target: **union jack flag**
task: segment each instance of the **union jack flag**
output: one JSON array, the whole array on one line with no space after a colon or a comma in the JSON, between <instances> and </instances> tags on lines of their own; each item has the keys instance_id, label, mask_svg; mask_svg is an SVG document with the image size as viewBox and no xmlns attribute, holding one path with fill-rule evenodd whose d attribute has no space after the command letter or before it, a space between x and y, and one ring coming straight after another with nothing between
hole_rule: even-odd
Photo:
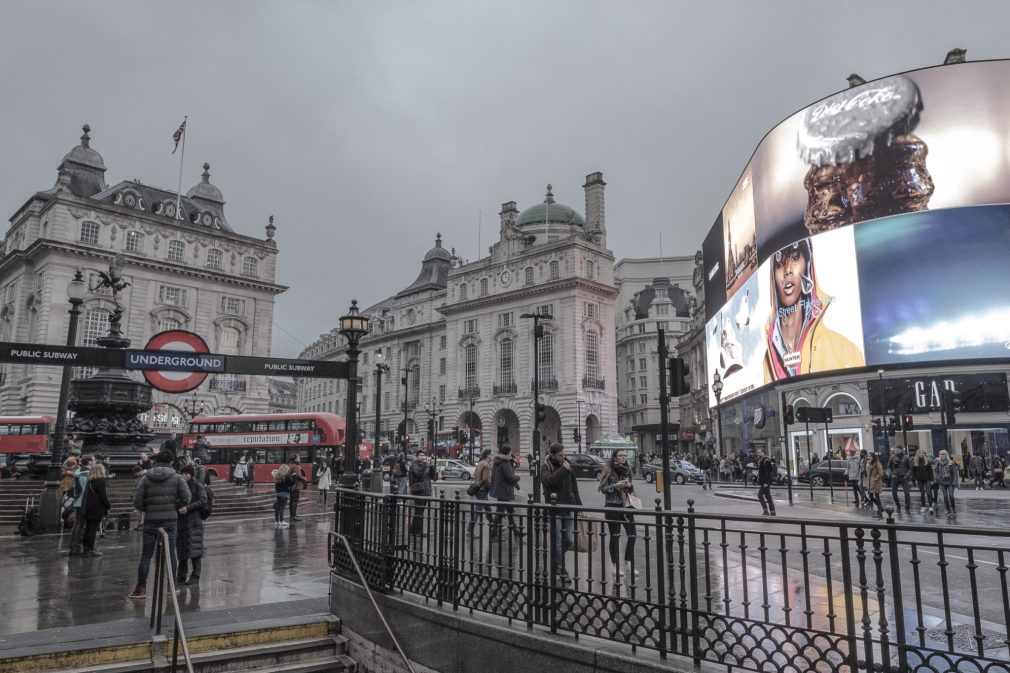
<instances>
[{"instance_id":1,"label":"union jack flag","mask_svg":"<svg viewBox=\"0 0 1010 673\"><path fill-rule=\"evenodd\" d=\"M174 146L172 154L174 154L178 148L178 146L183 137L185 133L186 124L186 120L184 120L179 127L173 134Z\"/></svg>"}]
</instances>

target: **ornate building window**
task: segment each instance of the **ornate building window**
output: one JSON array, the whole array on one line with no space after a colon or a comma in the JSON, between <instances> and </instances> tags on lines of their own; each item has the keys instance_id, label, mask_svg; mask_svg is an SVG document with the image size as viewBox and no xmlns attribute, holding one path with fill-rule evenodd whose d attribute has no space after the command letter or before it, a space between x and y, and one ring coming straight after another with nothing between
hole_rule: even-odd
<instances>
[{"instance_id":1,"label":"ornate building window","mask_svg":"<svg viewBox=\"0 0 1010 673\"><path fill-rule=\"evenodd\" d=\"M90 221L81 222L80 231L80 242L86 244L97 245L99 242L99 236L100 226L98 223Z\"/></svg>"},{"instance_id":2,"label":"ornate building window","mask_svg":"<svg viewBox=\"0 0 1010 673\"><path fill-rule=\"evenodd\" d=\"M174 306L185 306L186 302L186 289L170 286L160 286L159 291L159 303Z\"/></svg>"},{"instance_id":3,"label":"ornate building window","mask_svg":"<svg viewBox=\"0 0 1010 673\"><path fill-rule=\"evenodd\" d=\"M464 348L464 387L468 390L475 390L478 385L478 345L470 343Z\"/></svg>"},{"instance_id":4,"label":"ornate building window","mask_svg":"<svg viewBox=\"0 0 1010 673\"><path fill-rule=\"evenodd\" d=\"M480 295L483 296L487 295L489 291L489 282L487 278L481 278L480 281Z\"/></svg>"},{"instance_id":5,"label":"ornate building window","mask_svg":"<svg viewBox=\"0 0 1010 673\"><path fill-rule=\"evenodd\" d=\"M182 328L182 323L178 319L170 317L161 317L158 322L158 331L178 330Z\"/></svg>"},{"instance_id":6,"label":"ornate building window","mask_svg":"<svg viewBox=\"0 0 1010 673\"><path fill-rule=\"evenodd\" d=\"M529 286L534 284L534 269L532 266L525 269L525 285Z\"/></svg>"},{"instance_id":7,"label":"ornate building window","mask_svg":"<svg viewBox=\"0 0 1010 673\"><path fill-rule=\"evenodd\" d=\"M221 326L218 336L218 352L225 355L237 355L241 353L242 343L242 335L240 329L229 326ZM211 379L210 387L211 391L232 392L245 392L246 386L246 381L233 374L217 374Z\"/></svg>"},{"instance_id":8,"label":"ornate building window","mask_svg":"<svg viewBox=\"0 0 1010 673\"><path fill-rule=\"evenodd\" d=\"M100 308L89 308L84 313L84 328L80 336L80 346L93 347L97 345L97 339L108 334L110 313L108 310ZM97 372L97 368L77 368L74 374L74 378L87 378Z\"/></svg>"},{"instance_id":9,"label":"ornate building window","mask_svg":"<svg viewBox=\"0 0 1010 673\"><path fill-rule=\"evenodd\" d=\"M554 356L554 339L552 331L545 330L539 344L539 375L542 388L547 389L552 385L556 390L556 382Z\"/></svg>"},{"instance_id":10,"label":"ornate building window","mask_svg":"<svg viewBox=\"0 0 1010 673\"><path fill-rule=\"evenodd\" d=\"M460 301L466 301L468 298L468 289L466 283L460 284Z\"/></svg>"},{"instance_id":11,"label":"ornate building window","mask_svg":"<svg viewBox=\"0 0 1010 673\"><path fill-rule=\"evenodd\" d=\"M505 338L500 341L499 346L499 371L498 382L501 394L514 394L515 390L514 375L514 341L510 338Z\"/></svg>"},{"instance_id":12,"label":"ornate building window","mask_svg":"<svg viewBox=\"0 0 1010 673\"><path fill-rule=\"evenodd\" d=\"M410 375L410 393L408 399L408 403L412 403L416 407L420 398L420 364L416 364L411 368Z\"/></svg>"},{"instance_id":13,"label":"ornate building window","mask_svg":"<svg viewBox=\"0 0 1010 673\"><path fill-rule=\"evenodd\" d=\"M245 257L243 261L243 274L249 276L257 276L258 272L258 260L254 257Z\"/></svg>"},{"instance_id":14,"label":"ornate building window","mask_svg":"<svg viewBox=\"0 0 1010 673\"><path fill-rule=\"evenodd\" d=\"M217 270L223 270L223 254L221 250L215 249L211 249L207 251L207 260L206 267Z\"/></svg>"},{"instance_id":15,"label":"ornate building window","mask_svg":"<svg viewBox=\"0 0 1010 673\"><path fill-rule=\"evenodd\" d=\"M559 279L560 275L560 266L558 260L550 261L549 268L549 275L551 280L555 280Z\"/></svg>"},{"instance_id":16,"label":"ornate building window","mask_svg":"<svg viewBox=\"0 0 1010 673\"><path fill-rule=\"evenodd\" d=\"M586 274L587 279L594 279L595 271L595 266L593 261L587 260L585 264Z\"/></svg>"},{"instance_id":17,"label":"ornate building window","mask_svg":"<svg viewBox=\"0 0 1010 673\"><path fill-rule=\"evenodd\" d=\"M599 364L599 335L594 331L591 330L586 332L584 336L585 354L585 373L586 383L584 387L595 387L600 380Z\"/></svg>"},{"instance_id":18,"label":"ornate building window","mask_svg":"<svg viewBox=\"0 0 1010 673\"><path fill-rule=\"evenodd\" d=\"M168 243L167 252L167 260L173 262L184 262L185 250L185 242L173 240Z\"/></svg>"},{"instance_id":19,"label":"ornate building window","mask_svg":"<svg viewBox=\"0 0 1010 673\"><path fill-rule=\"evenodd\" d=\"M130 231L126 233L125 251L133 253L143 253L144 243L144 236L140 232L134 231Z\"/></svg>"}]
</instances>

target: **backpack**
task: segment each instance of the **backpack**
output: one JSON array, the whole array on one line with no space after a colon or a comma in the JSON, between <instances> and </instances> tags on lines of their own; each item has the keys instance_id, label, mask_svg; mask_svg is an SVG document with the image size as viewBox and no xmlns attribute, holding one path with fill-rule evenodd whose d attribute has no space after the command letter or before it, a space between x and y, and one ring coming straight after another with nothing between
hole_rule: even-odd
<instances>
[{"instance_id":1,"label":"backpack","mask_svg":"<svg viewBox=\"0 0 1010 673\"><path fill-rule=\"evenodd\" d=\"M206 506L201 510L200 514L201 520L207 520L212 515L213 511L214 496L213 491L210 486L206 486L205 489L206 490L207 502Z\"/></svg>"}]
</instances>

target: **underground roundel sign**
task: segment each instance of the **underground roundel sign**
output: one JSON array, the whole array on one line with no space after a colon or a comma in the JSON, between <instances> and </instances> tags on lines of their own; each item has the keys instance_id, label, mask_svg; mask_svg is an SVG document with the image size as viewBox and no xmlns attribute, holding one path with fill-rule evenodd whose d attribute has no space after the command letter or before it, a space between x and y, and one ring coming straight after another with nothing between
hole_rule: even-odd
<instances>
[{"instance_id":1,"label":"underground roundel sign","mask_svg":"<svg viewBox=\"0 0 1010 673\"><path fill-rule=\"evenodd\" d=\"M206 378L209 371L223 369L208 360L220 358L220 356L205 357L209 352L209 348L203 338L192 332L181 330L168 330L154 335L147 344L144 351L148 359L154 363L163 362L164 369L155 369L143 368L143 373L149 384L161 391L172 393L183 393L197 388ZM165 353L152 353L152 351L165 351ZM150 364L147 366L163 366L158 364ZM192 371L199 367L201 371Z\"/></svg>"}]
</instances>

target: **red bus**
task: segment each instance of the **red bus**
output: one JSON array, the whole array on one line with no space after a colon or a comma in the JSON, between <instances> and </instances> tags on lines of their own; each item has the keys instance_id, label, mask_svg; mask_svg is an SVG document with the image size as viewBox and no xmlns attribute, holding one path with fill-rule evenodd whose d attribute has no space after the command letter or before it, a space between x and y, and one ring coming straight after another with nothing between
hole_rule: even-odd
<instances>
[{"instance_id":1,"label":"red bus","mask_svg":"<svg viewBox=\"0 0 1010 673\"><path fill-rule=\"evenodd\" d=\"M0 465L15 464L24 472L44 472L48 465L48 458L43 458L38 454L48 454L50 434L53 430L54 421L52 417L44 416L20 416L16 417L0 417Z\"/></svg>"},{"instance_id":2,"label":"red bus","mask_svg":"<svg viewBox=\"0 0 1010 673\"><path fill-rule=\"evenodd\" d=\"M192 452L197 435L203 435L211 446L207 473L218 479L231 480L232 469L243 455L255 463L253 481L257 483L272 483L274 470L297 455L302 464L312 465L318 457L333 454L343 445L345 436L345 422L343 417L329 413L284 413L278 414L216 416L197 417L191 420L182 439L183 448ZM306 470L306 476L310 477L310 470Z\"/></svg>"}]
</instances>

